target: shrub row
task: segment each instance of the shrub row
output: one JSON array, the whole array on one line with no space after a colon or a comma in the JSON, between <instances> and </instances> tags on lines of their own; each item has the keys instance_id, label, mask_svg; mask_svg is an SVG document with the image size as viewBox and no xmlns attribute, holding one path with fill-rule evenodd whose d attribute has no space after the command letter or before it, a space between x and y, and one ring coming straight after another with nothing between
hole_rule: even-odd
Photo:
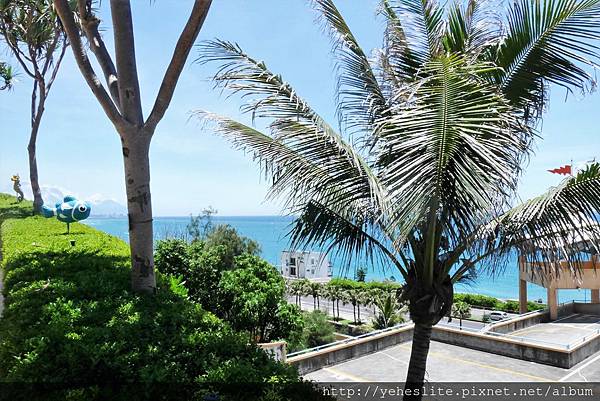
<instances>
[{"instance_id":1,"label":"shrub row","mask_svg":"<svg viewBox=\"0 0 600 401\"><path fill-rule=\"evenodd\" d=\"M454 296L454 302L462 301L474 307L481 307L508 312L519 313L519 302L511 300L503 301L493 297L478 294L460 293L456 293ZM528 311L532 311L544 309L545 305L529 301L528 304Z\"/></svg>"}]
</instances>

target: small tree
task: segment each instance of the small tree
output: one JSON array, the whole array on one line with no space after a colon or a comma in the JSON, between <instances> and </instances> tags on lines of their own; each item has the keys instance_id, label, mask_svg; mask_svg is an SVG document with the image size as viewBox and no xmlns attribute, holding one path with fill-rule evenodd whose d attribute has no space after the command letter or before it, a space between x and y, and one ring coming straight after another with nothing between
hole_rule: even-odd
<instances>
[{"instance_id":1,"label":"small tree","mask_svg":"<svg viewBox=\"0 0 600 401\"><path fill-rule=\"evenodd\" d=\"M465 319L469 318L471 315L471 310L470 305L465 302L461 301L457 301L459 302L454 302L452 306L452 316L458 318L460 327L462 330L462 320Z\"/></svg>"},{"instance_id":2,"label":"small tree","mask_svg":"<svg viewBox=\"0 0 600 401\"><path fill-rule=\"evenodd\" d=\"M60 67L68 45L68 40L50 0L5 0L0 2L0 31L9 49L27 76L33 80L33 86L31 94L31 101L30 122L31 126L28 146L29 174L34 200L33 206L35 213L39 212L43 204L39 180L36 143L47 99ZM9 87L10 81L6 79L5 73L11 73L10 68L3 63L1 68L4 81L2 89ZM67 4L67 10L71 11Z\"/></svg>"},{"instance_id":3,"label":"small tree","mask_svg":"<svg viewBox=\"0 0 600 401\"><path fill-rule=\"evenodd\" d=\"M285 282L276 269L265 261L256 256L244 255L236 258L236 270L223 272L219 285L219 290L227 307L224 311L226 319L235 330L246 331L251 333L253 339L259 342L270 341L288 337L292 333L302 328L302 321L300 312L296 306L288 303L285 298Z\"/></svg>"},{"instance_id":4,"label":"small tree","mask_svg":"<svg viewBox=\"0 0 600 401\"><path fill-rule=\"evenodd\" d=\"M190 215L190 221L186 227L186 230L189 236L191 241L195 241L199 240L204 239L213 228L212 216L219 212L210 206L208 208L204 209L200 215L196 216Z\"/></svg>"},{"instance_id":5,"label":"small tree","mask_svg":"<svg viewBox=\"0 0 600 401\"><path fill-rule=\"evenodd\" d=\"M359 282L365 282L366 278L367 272L366 268L362 267L358 267L355 273L355 280Z\"/></svg>"},{"instance_id":6,"label":"small tree","mask_svg":"<svg viewBox=\"0 0 600 401\"><path fill-rule=\"evenodd\" d=\"M144 118L138 77L131 5L129 0L110 0L115 46L115 62L111 57L99 32L99 20L94 13L91 0L77 0L80 24L76 23L73 12L69 5L69 0L53 0L72 47L76 62L84 78L120 137L124 164L127 200L132 271L132 287L134 291L153 292L156 285L154 272L152 210L150 180L149 148L156 127L163 117L172 99L175 88L189 54L202 26L211 4L211 0L195 0L189 17L176 44L171 60L166 70L151 112ZM90 49L94 54L103 72L108 89L108 93L93 69L80 35L85 34Z\"/></svg>"}]
</instances>

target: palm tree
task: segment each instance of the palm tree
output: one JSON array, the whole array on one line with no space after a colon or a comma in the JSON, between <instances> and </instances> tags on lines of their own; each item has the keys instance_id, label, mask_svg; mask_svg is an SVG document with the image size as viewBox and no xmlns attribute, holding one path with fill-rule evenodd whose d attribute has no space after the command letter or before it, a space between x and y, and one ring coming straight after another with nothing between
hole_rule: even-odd
<instances>
[{"instance_id":1,"label":"palm tree","mask_svg":"<svg viewBox=\"0 0 600 401\"><path fill-rule=\"evenodd\" d=\"M314 0L313 4L333 41L333 52L337 59L339 131L325 121L289 84L235 44L220 40L204 43L201 60L221 64L214 78L216 85L245 96L242 110L268 120L268 134L223 116L199 111L199 117L213 125L214 131L253 156L272 181L270 197L284 197L288 210L297 217L290 236L293 247L321 246L349 258L364 257L393 265L405 282L402 299L408 301L410 314L415 326L407 377L407 389L422 387L433 326L451 311L454 284L474 266L495 272L515 250L531 261L542 261L548 273L557 273L558 260L568 256L573 270L580 266L581 254L566 238L588 238L594 252L600 238L600 169L591 167L537 197L515 206L517 184L537 138L543 110L547 104L549 86L553 85L586 93L595 83L587 69L598 66L597 42L600 37L600 0L516 0L503 8L476 0L455 3L445 9L433 0L384 0L380 11L386 22L383 44L374 61L367 57L332 0Z\"/></svg>"},{"instance_id":2,"label":"palm tree","mask_svg":"<svg viewBox=\"0 0 600 401\"><path fill-rule=\"evenodd\" d=\"M334 320L336 317L339 321L339 303L342 297L343 297L342 290L339 285L334 283L330 282L326 285L328 296L332 303L332 309ZM336 304L337 306L337 316L336 313Z\"/></svg>"},{"instance_id":3,"label":"palm tree","mask_svg":"<svg viewBox=\"0 0 600 401\"><path fill-rule=\"evenodd\" d=\"M455 302L452 306L452 316L455 317L459 318L460 329L461 328L462 330L462 320L465 319L469 318L471 315L471 309L470 305L463 301L457 301L459 302Z\"/></svg>"},{"instance_id":4,"label":"palm tree","mask_svg":"<svg viewBox=\"0 0 600 401\"><path fill-rule=\"evenodd\" d=\"M321 289L322 285L319 282L309 281L307 283L307 290L309 295L313 297L313 310L320 309L320 301Z\"/></svg>"},{"instance_id":5,"label":"palm tree","mask_svg":"<svg viewBox=\"0 0 600 401\"><path fill-rule=\"evenodd\" d=\"M0 83L0 90L11 89L12 87L13 82L14 78L14 73L12 67L8 64L4 62L0 62L0 79L4 82Z\"/></svg>"},{"instance_id":6,"label":"palm tree","mask_svg":"<svg viewBox=\"0 0 600 401\"><path fill-rule=\"evenodd\" d=\"M304 291L303 284L301 281L297 280L293 280L292 283L291 287L293 295L295 295L296 299L296 304L299 306L300 310L302 306L301 299L301 295L302 297Z\"/></svg>"},{"instance_id":7,"label":"palm tree","mask_svg":"<svg viewBox=\"0 0 600 401\"><path fill-rule=\"evenodd\" d=\"M376 329L383 329L391 327L404 321L403 313L406 313L403 305L399 303L395 295L391 293L385 293L376 302L379 311L375 316L373 323L373 327Z\"/></svg>"},{"instance_id":8,"label":"palm tree","mask_svg":"<svg viewBox=\"0 0 600 401\"><path fill-rule=\"evenodd\" d=\"M50 0L6 0L0 2L0 33L11 52L20 65L22 69L33 81L33 88L31 94L30 136L27 149L29 160L30 179L34 200L34 212L40 212L43 202L39 180L37 161L37 139L42 118L50 91L56 78L69 43L58 16ZM4 88L9 81L5 80ZM5 71L5 65L1 68Z\"/></svg>"},{"instance_id":9,"label":"palm tree","mask_svg":"<svg viewBox=\"0 0 600 401\"><path fill-rule=\"evenodd\" d=\"M310 281L306 278L298 280L298 284L300 293L300 305L302 302L302 296L309 296L312 294L312 290L310 285Z\"/></svg>"}]
</instances>

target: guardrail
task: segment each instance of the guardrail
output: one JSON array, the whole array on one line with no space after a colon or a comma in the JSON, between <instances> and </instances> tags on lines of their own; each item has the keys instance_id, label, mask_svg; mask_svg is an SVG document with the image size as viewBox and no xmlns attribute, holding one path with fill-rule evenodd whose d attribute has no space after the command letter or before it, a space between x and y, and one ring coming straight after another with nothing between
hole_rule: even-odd
<instances>
[{"instance_id":1,"label":"guardrail","mask_svg":"<svg viewBox=\"0 0 600 401\"><path fill-rule=\"evenodd\" d=\"M289 358L311 352L321 350L342 344L347 344L365 338L371 337L379 334L388 332L404 327L408 326L412 324L407 322L384 329L378 330L347 339L341 340L315 347L302 350L287 354L288 359Z\"/></svg>"}]
</instances>

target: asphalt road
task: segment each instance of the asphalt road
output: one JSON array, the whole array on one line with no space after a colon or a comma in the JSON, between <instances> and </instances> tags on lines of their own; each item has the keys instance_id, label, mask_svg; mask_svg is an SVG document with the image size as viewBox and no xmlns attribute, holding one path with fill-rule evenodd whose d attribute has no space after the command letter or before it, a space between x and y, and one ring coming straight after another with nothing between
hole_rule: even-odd
<instances>
[{"instance_id":1,"label":"asphalt road","mask_svg":"<svg viewBox=\"0 0 600 401\"><path fill-rule=\"evenodd\" d=\"M354 319L353 312L353 308L351 304L343 305L340 301L340 317L351 321ZM479 330L485 326L486 324L478 321L462 319L462 327L469 329ZM360 311L361 321L369 321L374 317L373 308L369 307L361 306ZM333 316L332 308L332 304L329 300L321 299L319 303L320 309L330 316ZM314 306L312 297L301 297L301 309L307 311L312 311ZM454 327L460 327L460 320L456 318L452 318L452 322L447 322L448 318L443 318L439 325ZM481 319L484 313L488 313L491 311L477 308L471 308L471 314L473 317ZM295 297L293 296L287 298L290 303L295 303ZM516 316L516 314L509 314L509 316ZM405 319L409 320L408 314Z\"/></svg>"}]
</instances>

